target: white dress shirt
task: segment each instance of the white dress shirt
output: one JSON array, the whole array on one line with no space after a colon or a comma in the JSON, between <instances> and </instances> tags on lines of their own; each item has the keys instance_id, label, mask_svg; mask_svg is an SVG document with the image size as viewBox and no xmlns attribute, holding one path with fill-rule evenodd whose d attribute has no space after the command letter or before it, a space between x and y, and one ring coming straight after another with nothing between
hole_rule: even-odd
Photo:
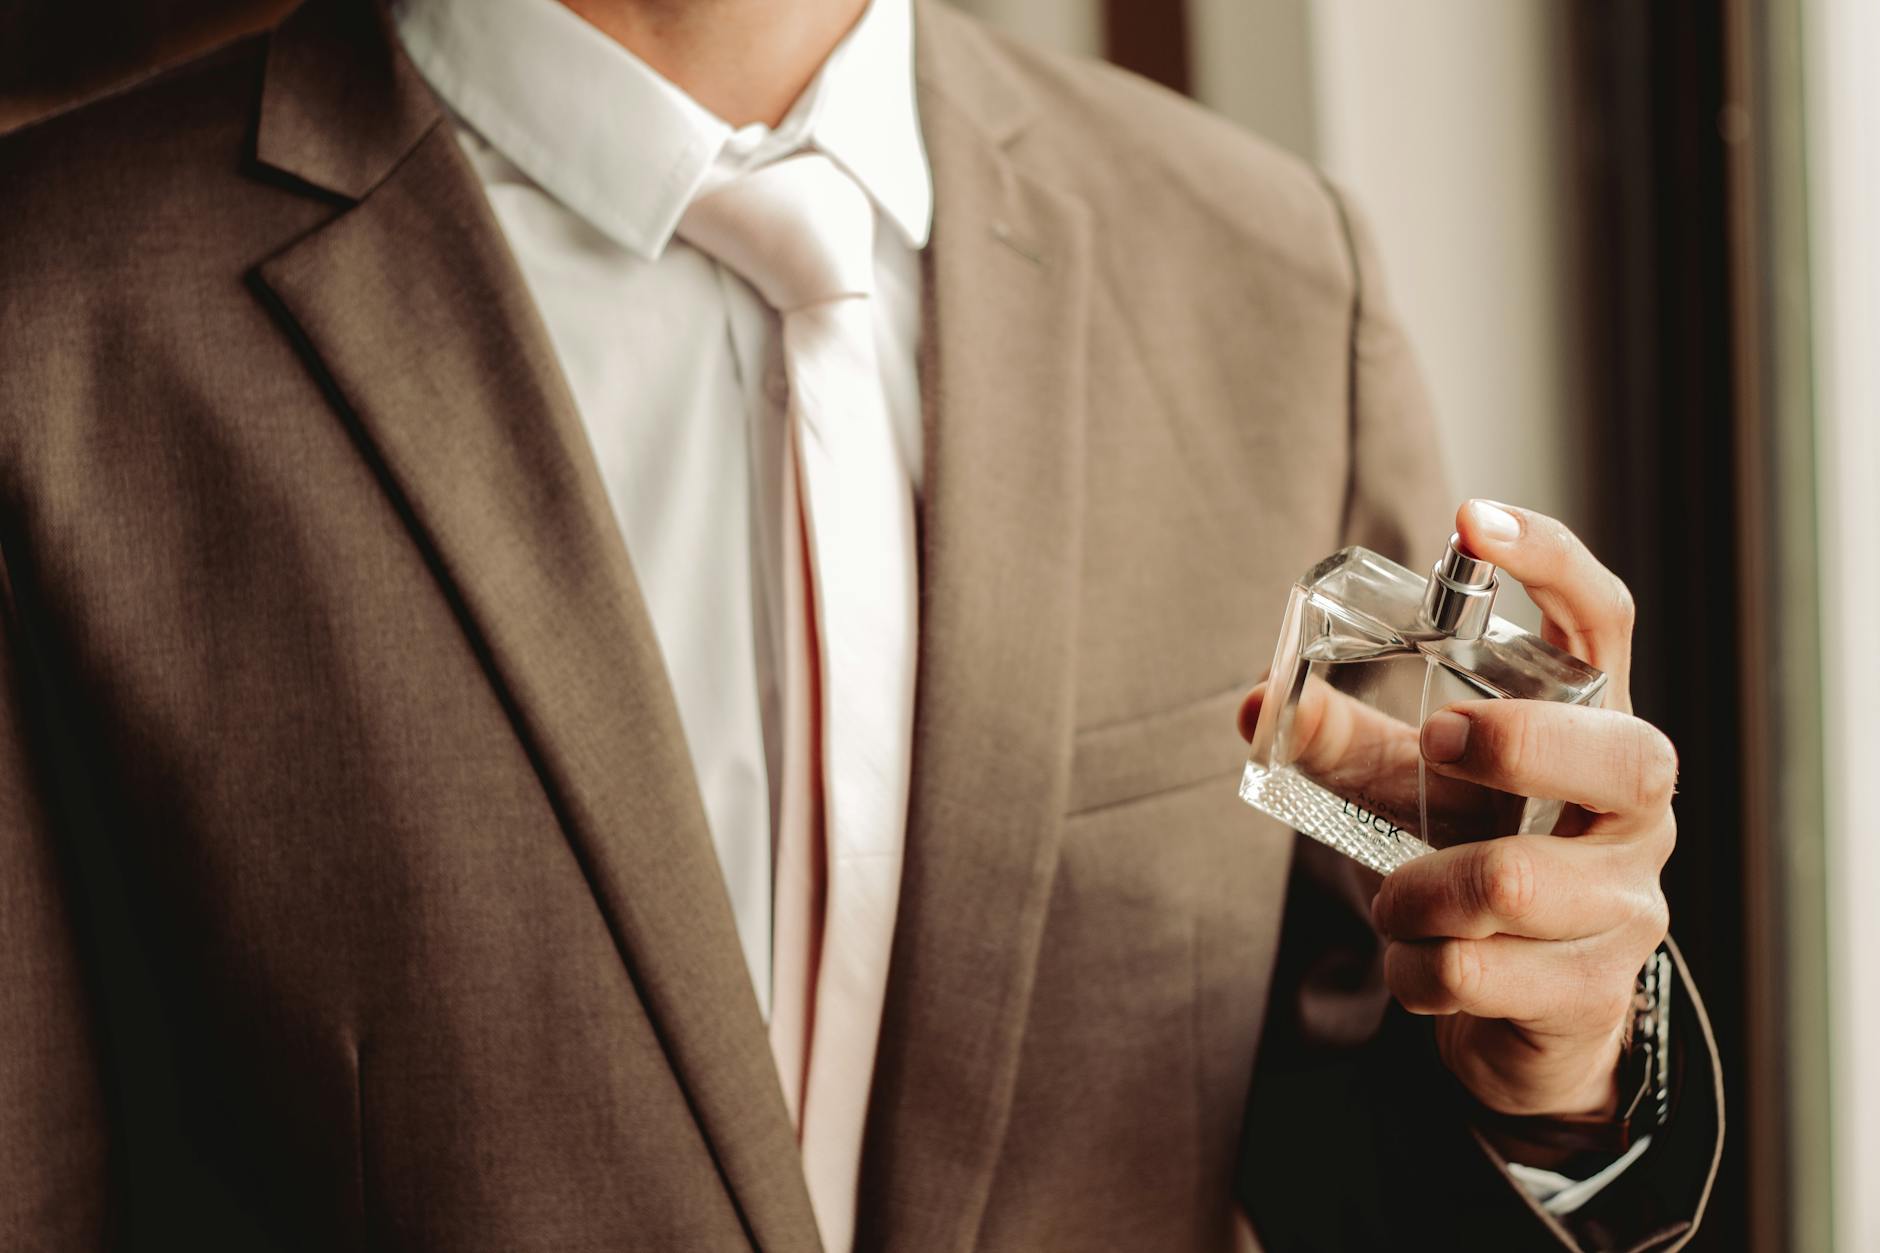
<instances>
[{"instance_id":1,"label":"white dress shirt","mask_svg":"<svg viewBox=\"0 0 1880 1253\"><path fill-rule=\"evenodd\" d=\"M910 491L919 492L921 428L916 362L920 322L920 262L932 216L932 185L916 115L911 0L874 0L778 128L728 126L626 49L555 0L396 0L392 19L412 62L458 119L458 140L475 168L544 323L586 429L661 647L755 992L767 1018L771 1001L772 857L781 757L781 521L785 392L778 316L740 279L674 235L681 216L700 189L808 147L826 153L861 184L877 211L873 313L878 361Z\"/></svg>"}]
</instances>

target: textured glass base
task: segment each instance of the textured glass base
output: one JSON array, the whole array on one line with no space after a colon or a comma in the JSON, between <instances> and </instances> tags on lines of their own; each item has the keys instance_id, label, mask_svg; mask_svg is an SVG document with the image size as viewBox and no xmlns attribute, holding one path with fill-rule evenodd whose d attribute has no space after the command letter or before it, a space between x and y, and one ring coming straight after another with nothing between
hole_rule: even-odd
<instances>
[{"instance_id":1,"label":"textured glass base","mask_svg":"<svg viewBox=\"0 0 1880 1253\"><path fill-rule=\"evenodd\" d=\"M1430 846L1408 832L1309 781L1293 769L1269 771L1250 761L1243 774L1239 795L1247 803L1384 875L1410 860L1433 851Z\"/></svg>"}]
</instances>

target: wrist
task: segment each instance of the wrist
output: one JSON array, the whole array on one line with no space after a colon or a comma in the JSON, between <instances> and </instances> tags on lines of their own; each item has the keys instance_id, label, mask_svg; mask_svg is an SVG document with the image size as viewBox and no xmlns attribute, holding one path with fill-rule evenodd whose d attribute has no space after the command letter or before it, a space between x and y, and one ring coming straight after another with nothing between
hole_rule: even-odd
<instances>
[{"instance_id":1,"label":"wrist","mask_svg":"<svg viewBox=\"0 0 1880 1253\"><path fill-rule=\"evenodd\" d=\"M1594 1119L1615 1117L1622 1104L1621 1077L1626 1031L1623 1022L1598 1035L1575 1040L1552 1037L1537 1039L1508 1022L1451 1020L1438 1022L1437 1042L1440 1058L1473 1102L1489 1113L1506 1118L1524 1117Z\"/></svg>"},{"instance_id":2,"label":"wrist","mask_svg":"<svg viewBox=\"0 0 1880 1253\"><path fill-rule=\"evenodd\" d=\"M1549 1160L1586 1154L1617 1155L1670 1121L1676 1084L1676 1056L1670 1034L1671 958L1662 946L1640 972L1631 1015L1620 1031L1617 1066L1601 1084L1606 1094L1575 1112L1538 1112L1498 1105L1473 1086L1463 1084L1465 1098L1472 1107L1469 1120L1500 1153L1532 1165L1549 1165Z\"/></svg>"},{"instance_id":3,"label":"wrist","mask_svg":"<svg viewBox=\"0 0 1880 1253\"><path fill-rule=\"evenodd\" d=\"M1588 1121L1609 1120L1618 1115L1623 1100L1622 1073L1628 1023L1621 1022L1605 1035L1590 1043L1585 1050L1570 1058L1563 1058L1561 1086L1539 1093L1528 1101L1526 1108L1510 1108L1499 1111L1508 1114ZM1570 1080L1574 1072L1582 1077L1576 1084Z\"/></svg>"}]
</instances>

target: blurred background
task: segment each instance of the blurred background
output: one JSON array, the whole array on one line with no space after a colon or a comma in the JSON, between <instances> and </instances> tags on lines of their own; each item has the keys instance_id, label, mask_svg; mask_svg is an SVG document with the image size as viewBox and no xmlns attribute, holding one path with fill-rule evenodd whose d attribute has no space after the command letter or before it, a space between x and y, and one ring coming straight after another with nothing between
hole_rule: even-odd
<instances>
[{"instance_id":1,"label":"blurred background","mask_svg":"<svg viewBox=\"0 0 1880 1253\"><path fill-rule=\"evenodd\" d=\"M1113 60L1186 93L1331 172L1366 208L1439 407L1453 486L1566 518L1632 586L1640 607L1634 699L1681 747L1680 847L1666 874L1676 932L1704 991L1726 1060L1730 1128L1725 1162L1698 1249L1880 1251L1880 1064L1880 960L1880 823L1860 798L1880 759L1880 610L1872 559L1880 554L1880 41L1880 3L1845 0L959 0L1029 41ZM281 17L284 0L7 0L0 8L0 131Z\"/></svg>"}]
</instances>

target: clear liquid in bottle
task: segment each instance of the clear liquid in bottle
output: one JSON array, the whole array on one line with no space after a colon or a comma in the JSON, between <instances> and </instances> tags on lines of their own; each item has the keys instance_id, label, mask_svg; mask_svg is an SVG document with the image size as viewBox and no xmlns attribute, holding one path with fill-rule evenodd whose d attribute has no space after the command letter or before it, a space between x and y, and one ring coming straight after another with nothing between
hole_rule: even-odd
<instances>
[{"instance_id":1,"label":"clear liquid in bottle","mask_svg":"<svg viewBox=\"0 0 1880 1253\"><path fill-rule=\"evenodd\" d=\"M1491 567L1465 554L1456 538L1429 581L1365 548L1344 549L1307 572L1290 595L1239 793L1246 802L1384 874L1438 846L1518 832L1551 830L1563 807L1558 800L1519 797L1428 771L1418 746L1421 728L1429 714L1457 701L1508 698L1597 703L1606 682L1604 674L1490 612L1495 584Z\"/></svg>"}]
</instances>

